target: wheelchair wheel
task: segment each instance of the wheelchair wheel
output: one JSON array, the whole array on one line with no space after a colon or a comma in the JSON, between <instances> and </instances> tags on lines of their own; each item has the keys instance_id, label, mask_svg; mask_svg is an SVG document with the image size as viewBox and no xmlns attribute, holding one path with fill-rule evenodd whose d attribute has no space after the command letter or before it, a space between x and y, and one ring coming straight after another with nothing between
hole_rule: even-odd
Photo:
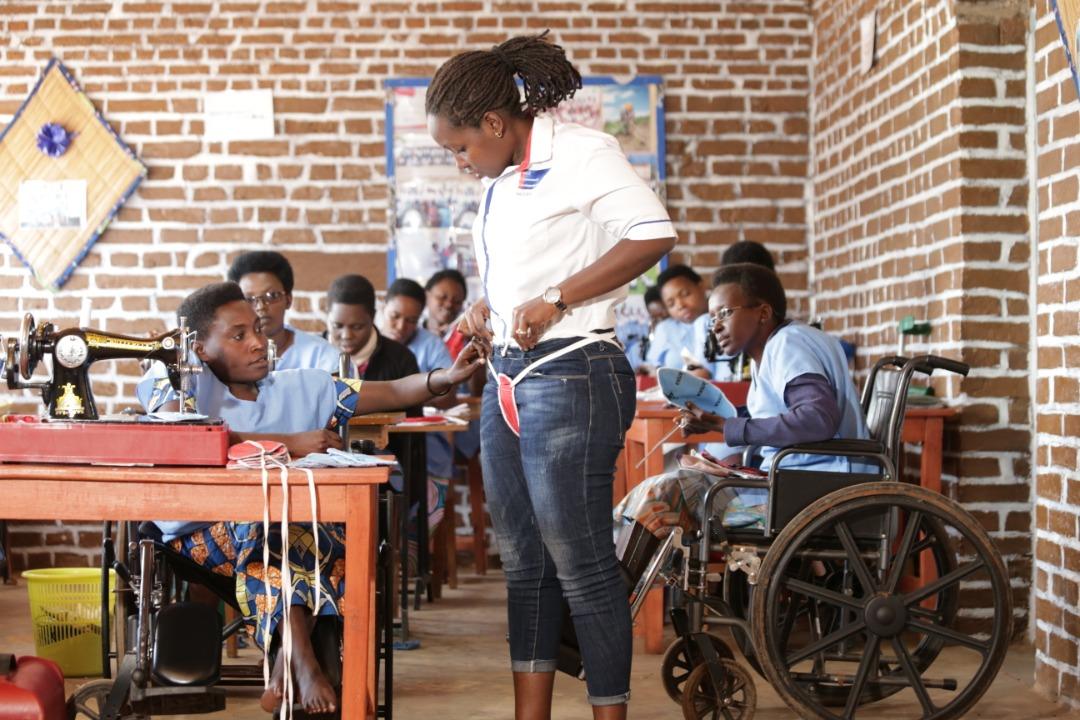
<instances>
[{"instance_id":1,"label":"wheelchair wheel","mask_svg":"<svg viewBox=\"0 0 1080 720\"><path fill-rule=\"evenodd\" d=\"M754 645L766 677L790 707L805 718L854 718L858 706L897 693L902 717L942 720L961 716L980 699L1000 669L1011 632L1011 594L1004 564L985 531L966 511L942 496L913 485L882 481L838 490L807 507L777 536L759 571L761 580L751 599ZM957 610L966 593L977 593L979 604L992 603L990 617L964 618ZM946 646L960 678L941 678L926 674L932 662ZM851 570L838 591L820 579L829 575L825 563L840 563ZM901 577L913 566L932 567L936 576L922 578L922 587L904 587ZM809 564L811 574L792 572Z\"/></svg>"},{"instance_id":2,"label":"wheelchair wheel","mask_svg":"<svg viewBox=\"0 0 1080 720\"><path fill-rule=\"evenodd\" d=\"M669 697L676 703L681 703L686 682L694 669L703 663L701 652L692 638L676 638L665 652L661 667L661 678L663 686ZM720 659L734 660L734 656L727 644L719 637L705 633L701 633L708 638ZM688 658L687 645L691 646Z\"/></svg>"},{"instance_id":3,"label":"wheelchair wheel","mask_svg":"<svg viewBox=\"0 0 1080 720\"><path fill-rule=\"evenodd\" d=\"M752 720L756 707L756 689L750 674L733 660L721 659L720 664L724 680L720 687L715 683L709 670L708 664L700 664L691 672L686 684L686 691L681 700L684 719L689 720Z\"/></svg>"},{"instance_id":4,"label":"wheelchair wheel","mask_svg":"<svg viewBox=\"0 0 1080 720\"><path fill-rule=\"evenodd\" d=\"M75 690L68 702L68 720L102 720L108 696L113 686L113 680L95 680L81 686ZM126 702L121 706L118 720L149 720L149 716L132 712L130 704Z\"/></svg>"}]
</instances>

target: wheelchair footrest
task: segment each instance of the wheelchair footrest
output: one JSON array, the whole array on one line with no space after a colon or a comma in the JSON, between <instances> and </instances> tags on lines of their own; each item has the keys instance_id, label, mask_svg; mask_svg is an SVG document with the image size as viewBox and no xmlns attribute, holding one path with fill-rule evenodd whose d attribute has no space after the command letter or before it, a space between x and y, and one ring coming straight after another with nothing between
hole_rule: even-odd
<instances>
[{"instance_id":1,"label":"wheelchair footrest","mask_svg":"<svg viewBox=\"0 0 1080 720\"><path fill-rule=\"evenodd\" d=\"M183 602L164 606L156 615L153 630L153 650L151 666L153 677L160 683L179 686L212 685L220 678L222 646L222 622L216 608L200 603Z\"/></svg>"},{"instance_id":2,"label":"wheelchair footrest","mask_svg":"<svg viewBox=\"0 0 1080 720\"><path fill-rule=\"evenodd\" d=\"M139 699L132 693L132 706L136 711L150 716L172 715L207 714L226 710L226 693L224 689L216 687L152 687L141 691Z\"/></svg>"}]
</instances>

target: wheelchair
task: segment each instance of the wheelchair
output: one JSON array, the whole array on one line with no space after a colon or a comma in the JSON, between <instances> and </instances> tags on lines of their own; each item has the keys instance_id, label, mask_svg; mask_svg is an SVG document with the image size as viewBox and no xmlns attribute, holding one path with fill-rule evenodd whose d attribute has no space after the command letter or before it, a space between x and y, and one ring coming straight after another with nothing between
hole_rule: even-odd
<instances>
[{"instance_id":1,"label":"wheelchair","mask_svg":"<svg viewBox=\"0 0 1080 720\"><path fill-rule=\"evenodd\" d=\"M263 687L263 665L222 663L222 644L243 628L242 616L225 626L216 606L190 601L187 591L193 583L206 587L217 600L239 612L234 577L215 574L162 543L160 530L152 523L119 522L113 535L113 523L104 523L102 567L102 659L104 678L79 686L68 702L71 720L144 720L158 716L214 713L226 709L225 685ZM385 539L379 544L376 592L376 679L383 688L383 700L377 709L377 717L392 718L392 646L391 551ZM323 672L341 697L343 624L339 617L318 617L312 632L312 645ZM110 567L117 574L115 591L111 594L107 580ZM380 538L388 537L384 526L390 512L380 512ZM276 639L265 661L273 665L279 650ZM292 706L295 719L308 717L299 705Z\"/></svg>"},{"instance_id":2,"label":"wheelchair","mask_svg":"<svg viewBox=\"0 0 1080 720\"><path fill-rule=\"evenodd\" d=\"M912 375L944 370L966 376L968 365L930 355L912 358L888 357L873 366L860 400L871 436L869 440L834 440L782 448L775 456L766 480L718 478L705 493L693 530L676 527L663 541L638 524L625 529L617 544L634 618L654 582L672 588L670 617L677 636L664 655L660 676L665 689L688 719L750 720L755 713L756 691L751 673L736 658L735 649L799 717L826 720L870 717L877 710L869 704L891 698L890 717L947 720L965 715L985 693L1002 665L1012 633L1012 604L1009 577L1002 559L983 527L953 500L902 480L897 472L903 454L901 432ZM731 488L761 488L770 491L763 530L724 528L721 500ZM845 457L880 468L881 473L832 473L782 469L782 459L795 453ZM583 678L572 630L565 625L559 669ZM931 666L945 655L955 676L944 677ZM736 649L708 629L728 627Z\"/></svg>"}]
</instances>

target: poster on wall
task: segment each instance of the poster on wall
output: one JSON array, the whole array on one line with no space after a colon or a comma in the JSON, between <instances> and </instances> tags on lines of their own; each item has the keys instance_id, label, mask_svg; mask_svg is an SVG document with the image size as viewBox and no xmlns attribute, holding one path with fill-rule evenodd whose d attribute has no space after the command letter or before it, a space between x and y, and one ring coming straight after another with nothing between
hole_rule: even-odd
<instances>
[{"instance_id":1,"label":"poster on wall","mask_svg":"<svg viewBox=\"0 0 1080 720\"><path fill-rule=\"evenodd\" d=\"M1054 10L1057 23L1077 92L1080 100L1080 76L1077 63L1080 44L1080 0L1051 0L1051 4Z\"/></svg>"},{"instance_id":2,"label":"poster on wall","mask_svg":"<svg viewBox=\"0 0 1080 720\"><path fill-rule=\"evenodd\" d=\"M388 283L401 276L423 282L436 271L447 268L458 269L467 278L469 302L483 295L471 233L482 190L478 178L460 173L451 154L437 145L428 133L424 102L428 79L407 78L386 80L386 157L392 230L388 261ZM561 120L604 131L616 137L633 167L664 201L665 197L665 140L662 79L656 76L643 76L621 83L606 77L583 78L583 88L552 112ZM630 297L618 310L619 333L625 342L648 331L648 316L642 295L661 269L659 265L630 285Z\"/></svg>"}]
</instances>

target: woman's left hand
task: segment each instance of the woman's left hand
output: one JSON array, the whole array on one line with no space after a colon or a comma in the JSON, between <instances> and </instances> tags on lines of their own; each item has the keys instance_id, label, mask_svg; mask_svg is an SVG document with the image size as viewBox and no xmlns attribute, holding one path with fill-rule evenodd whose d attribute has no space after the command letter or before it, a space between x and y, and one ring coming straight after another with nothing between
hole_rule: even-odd
<instances>
[{"instance_id":1,"label":"woman's left hand","mask_svg":"<svg viewBox=\"0 0 1080 720\"><path fill-rule=\"evenodd\" d=\"M716 431L723 432L724 418L718 415L706 412L691 402L687 402L687 409L681 409L677 423L682 427L682 436L686 437L693 434L699 434Z\"/></svg>"},{"instance_id":2,"label":"woman's left hand","mask_svg":"<svg viewBox=\"0 0 1080 720\"><path fill-rule=\"evenodd\" d=\"M460 352L451 367L446 372L446 376L451 384L456 385L469 379L485 362L482 346L476 342L470 342Z\"/></svg>"},{"instance_id":3,"label":"woman's left hand","mask_svg":"<svg viewBox=\"0 0 1080 720\"><path fill-rule=\"evenodd\" d=\"M545 301L540 296L515 308L513 312L513 335L518 345L524 350L530 350L538 344L545 332L561 318L562 312L554 305Z\"/></svg>"}]
</instances>

